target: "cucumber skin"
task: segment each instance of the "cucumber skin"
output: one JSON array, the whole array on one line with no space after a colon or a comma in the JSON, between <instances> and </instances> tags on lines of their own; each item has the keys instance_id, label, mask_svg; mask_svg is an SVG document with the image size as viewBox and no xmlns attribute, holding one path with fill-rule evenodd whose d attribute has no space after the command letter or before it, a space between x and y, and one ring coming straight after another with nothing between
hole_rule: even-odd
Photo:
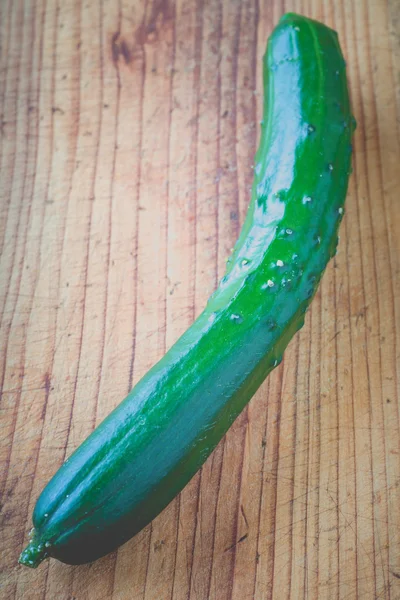
<instances>
[{"instance_id":1,"label":"cucumber skin","mask_svg":"<svg viewBox=\"0 0 400 600\"><path fill-rule=\"evenodd\" d=\"M19 559L22 564L35 568L47 555L69 564L87 563L107 554L128 540L158 515L192 478L272 369L280 362L287 344L304 322L304 314L314 294L327 263L336 251L338 226L341 220L351 166L351 138L356 123L351 114L344 62L335 32L319 23L291 13L284 15L270 37L264 59L264 119L260 143L256 156L252 199L242 231L227 265L226 274L201 315L156 365L143 377L126 398L85 441L62 466L41 493L33 513L33 537Z\"/></svg>"}]
</instances>

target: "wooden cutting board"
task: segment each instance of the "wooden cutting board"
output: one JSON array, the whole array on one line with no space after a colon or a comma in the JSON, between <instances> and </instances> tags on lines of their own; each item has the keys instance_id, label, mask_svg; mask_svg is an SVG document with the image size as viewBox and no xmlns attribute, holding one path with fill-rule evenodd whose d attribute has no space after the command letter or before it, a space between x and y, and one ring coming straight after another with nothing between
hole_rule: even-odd
<instances>
[{"instance_id":1,"label":"wooden cutting board","mask_svg":"<svg viewBox=\"0 0 400 600\"><path fill-rule=\"evenodd\" d=\"M400 6L398 0L285 1L159 0L2 0L0 7L1 40L0 91L0 176L1 454L1 598L64 600L133 600L400 599L400 416L395 357L399 347L399 263L400 213L399 90ZM218 282L247 210L262 105L261 60L268 36L282 13L290 9L320 19L337 30L346 56L357 129L354 162L338 254L330 264L303 328L289 346L281 366L270 376L202 469L181 494L150 526L115 553L91 565L71 567L49 560L34 571L16 564L30 527L32 508L41 489L71 451L87 436L196 317Z\"/></svg>"}]
</instances>

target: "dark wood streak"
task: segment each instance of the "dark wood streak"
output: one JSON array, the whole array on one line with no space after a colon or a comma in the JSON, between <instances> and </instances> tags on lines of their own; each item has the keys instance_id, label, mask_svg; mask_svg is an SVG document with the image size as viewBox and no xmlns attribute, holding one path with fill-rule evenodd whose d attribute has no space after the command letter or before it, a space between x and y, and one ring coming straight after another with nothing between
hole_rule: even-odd
<instances>
[{"instance_id":1,"label":"dark wood streak","mask_svg":"<svg viewBox=\"0 0 400 600\"><path fill-rule=\"evenodd\" d=\"M116 68L118 69L118 64L120 55L127 66L133 61L133 55L131 50L126 40L121 37L120 31L116 31L112 36L111 43L111 50L112 60Z\"/></svg>"}]
</instances>

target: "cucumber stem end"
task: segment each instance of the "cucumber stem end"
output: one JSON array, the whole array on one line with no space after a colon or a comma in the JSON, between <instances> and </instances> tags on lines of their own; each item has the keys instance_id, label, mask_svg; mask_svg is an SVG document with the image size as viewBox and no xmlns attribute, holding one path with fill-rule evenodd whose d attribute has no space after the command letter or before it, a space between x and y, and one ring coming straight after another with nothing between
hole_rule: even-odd
<instances>
[{"instance_id":1,"label":"cucumber stem end","mask_svg":"<svg viewBox=\"0 0 400 600\"><path fill-rule=\"evenodd\" d=\"M21 553L18 562L21 564L31 568L37 568L42 561L49 556L46 548L44 543L39 542L33 538L27 546Z\"/></svg>"}]
</instances>

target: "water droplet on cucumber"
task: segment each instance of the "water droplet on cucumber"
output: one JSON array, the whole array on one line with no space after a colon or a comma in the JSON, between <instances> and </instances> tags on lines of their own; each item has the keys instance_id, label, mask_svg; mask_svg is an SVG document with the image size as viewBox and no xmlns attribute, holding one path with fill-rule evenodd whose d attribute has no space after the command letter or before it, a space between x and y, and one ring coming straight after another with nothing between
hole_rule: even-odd
<instances>
[{"instance_id":1,"label":"water droplet on cucumber","mask_svg":"<svg viewBox=\"0 0 400 600\"><path fill-rule=\"evenodd\" d=\"M240 315L234 313L230 316L230 320L234 322L239 324L243 322L243 317Z\"/></svg>"}]
</instances>

